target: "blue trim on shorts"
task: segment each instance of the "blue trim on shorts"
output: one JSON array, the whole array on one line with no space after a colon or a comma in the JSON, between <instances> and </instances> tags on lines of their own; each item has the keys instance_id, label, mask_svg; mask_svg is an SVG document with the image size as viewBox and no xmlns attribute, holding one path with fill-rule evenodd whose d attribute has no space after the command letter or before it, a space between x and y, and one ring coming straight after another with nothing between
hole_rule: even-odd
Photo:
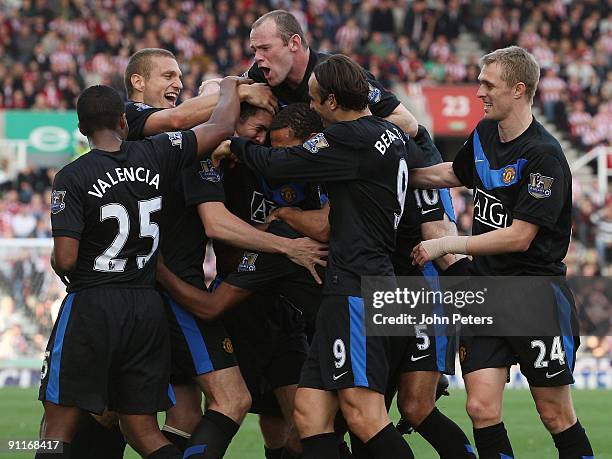
<instances>
[{"instance_id":1,"label":"blue trim on shorts","mask_svg":"<svg viewBox=\"0 0 612 459\"><path fill-rule=\"evenodd\" d=\"M500 453L500 459L514 459L513 457L502 453Z\"/></svg>"},{"instance_id":2,"label":"blue trim on shorts","mask_svg":"<svg viewBox=\"0 0 612 459\"><path fill-rule=\"evenodd\" d=\"M175 394L173 389L172 384L168 384L168 396L173 405L176 405L176 399Z\"/></svg>"},{"instance_id":3,"label":"blue trim on shorts","mask_svg":"<svg viewBox=\"0 0 612 459\"><path fill-rule=\"evenodd\" d=\"M552 284L553 289L558 308L559 322L563 340L563 345L570 371L573 372L574 366L574 338L571 325L571 306L567 299L558 285Z\"/></svg>"},{"instance_id":4,"label":"blue trim on shorts","mask_svg":"<svg viewBox=\"0 0 612 459\"><path fill-rule=\"evenodd\" d=\"M364 315L364 303L363 298L349 295L348 300L350 320L350 344L351 362L354 382L354 386L369 387L366 370L366 341Z\"/></svg>"},{"instance_id":5,"label":"blue trim on shorts","mask_svg":"<svg viewBox=\"0 0 612 459\"><path fill-rule=\"evenodd\" d=\"M445 372L447 368L446 362L447 358L448 338L446 335L446 326L442 324L435 324L434 326L436 345L436 364L438 371ZM439 274L433 262L428 261L423 268L423 274L430 288L435 291L441 291L439 279ZM443 304L436 304L432 312L437 316L443 317L444 314Z\"/></svg>"},{"instance_id":6,"label":"blue trim on shorts","mask_svg":"<svg viewBox=\"0 0 612 459\"><path fill-rule=\"evenodd\" d=\"M203 454L207 448L207 444L201 444L199 445L194 445L186 449L182 457L185 459L197 454Z\"/></svg>"},{"instance_id":7,"label":"blue trim on shorts","mask_svg":"<svg viewBox=\"0 0 612 459\"><path fill-rule=\"evenodd\" d=\"M59 405L60 377L61 357L66 329L70 316L75 293L70 293L66 297L58 322L49 368L50 374L46 390L46 400Z\"/></svg>"},{"instance_id":8,"label":"blue trim on shorts","mask_svg":"<svg viewBox=\"0 0 612 459\"><path fill-rule=\"evenodd\" d=\"M465 447L467 452L476 456L476 453L472 445L470 444L466 444L464 445Z\"/></svg>"},{"instance_id":9,"label":"blue trim on shorts","mask_svg":"<svg viewBox=\"0 0 612 459\"><path fill-rule=\"evenodd\" d=\"M173 299L169 298L170 304L179 325L187 342L195 369L197 375L205 374L214 371L214 368L205 343L198 326L193 315L176 303Z\"/></svg>"},{"instance_id":10,"label":"blue trim on shorts","mask_svg":"<svg viewBox=\"0 0 612 459\"><path fill-rule=\"evenodd\" d=\"M450 192L448 188L444 188L438 190L438 191L444 210L450 221L456 224L456 217L453 204L452 199Z\"/></svg>"}]
</instances>

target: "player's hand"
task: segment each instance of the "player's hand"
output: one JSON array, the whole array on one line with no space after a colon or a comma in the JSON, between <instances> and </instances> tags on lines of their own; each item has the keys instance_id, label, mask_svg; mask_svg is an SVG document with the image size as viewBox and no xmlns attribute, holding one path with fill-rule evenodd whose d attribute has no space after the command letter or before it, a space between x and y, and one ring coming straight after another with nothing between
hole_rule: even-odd
<instances>
[{"instance_id":1,"label":"player's hand","mask_svg":"<svg viewBox=\"0 0 612 459\"><path fill-rule=\"evenodd\" d=\"M217 148L212 152L211 156L211 160L214 167L217 168L219 167L222 160L227 158L235 162L237 159L231 151L230 147L231 143L229 140L224 140L226 141L221 142Z\"/></svg>"},{"instance_id":2,"label":"player's hand","mask_svg":"<svg viewBox=\"0 0 612 459\"><path fill-rule=\"evenodd\" d=\"M247 85L242 84L238 87L239 95L241 102L246 102L252 105L266 110L273 114L275 114L278 109L278 103L276 98L273 94L270 87L264 83L255 83Z\"/></svg>"},{"instance_id":3,"label":"player's hand","mask_svg":"<svg viewBox=\"0 0 612 459\"><path fill-rule=\"evenodd\" d=\"M423 241L413 248L411 255L412 259L413 259L412 264L417 265L421 268L429 261L433 260L445 254L446 253L440 253L443 251L437 251L433 248L431 242L435 240L431 240Z\"/></svg>"},{"instance_id":4,"label":"player's hand","mask_svg":"<svg viewBox=\"0 0 612 459\"><path fill-rule=\"evenodd\" d=\"M280 207L275 209L269 213L266 219L266 223L270 223L276 220L283 220L283 213L288 209L296 209L296 208L284 207ZM302 210L298 208L297 209Z\"/></svg>"},{"instance_id":5,"label":"player's hand","mask_svg":"<svg viewBox=\"0 0 612 459\"><path fill-rule=\"evenodd\" d=\"M327 261L322 258L327 257L328 253L327 245L318 242L306 237L302 238L292 239L288 247L286 254L291 261L304 267L309 270L310 273L318 284L322 284L322 281L317 272L314 266L319 265L325 267L327 266Z\"/></svg>"}]
</instances>

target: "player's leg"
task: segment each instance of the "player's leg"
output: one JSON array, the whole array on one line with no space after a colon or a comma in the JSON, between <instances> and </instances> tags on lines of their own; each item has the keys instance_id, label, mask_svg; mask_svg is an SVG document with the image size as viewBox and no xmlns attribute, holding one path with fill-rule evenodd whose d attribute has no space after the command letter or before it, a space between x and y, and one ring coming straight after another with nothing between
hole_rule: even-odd
<instances>
[{"instance_id":1,"label":"player's leg","mask_svg":"<svg viewBox=\"0 0 612 459\"><path fill-rule=\"evenodd\" d=\"M173 379L172 384L176 401L174 405L166 411L166 416L164 425L161 430L165 437L182 451L186 449L191 433L196 427L202 417L202 392L199 386L193 381L180 381L180 383Z\"/></svg>"},{"instance_id":2,"label":"player's leg","mask_svg":"<svg viewBox=\"0 0 612 459\"><path fill-rule=\"evenodd\" d=\"M53 452L40 449L36 454L36 459L59 458L67 458L71 457L71 443L77 429L81 416L85 415L79 407L62 406L45 400L43 403L45 413L43 422L41 426L40 436L41 440L58 440L62 443L61 447L62 453Z\"/></svg>"},{"instance_id":3,"label":"player's leg","mask_svg":"<svg viewBox=\"0 0 612 459\"><path fill-rule=\"evenodd\" d=\"M496 337L479 337L461 337L459 350L459 354L467 395L466 410L472 421L475 445L478 451L478 457L485 459L492 458L513 458L513 451L504 425L501 420L502 414L503 391L508 379L509 366L517 362L513 352L504 338Z\"/></svg>"},{"instance_id":4,"label":"player's leg","mask_svg":"<svg viewBox=\"0 0 612 459\"><path fill-rule=\"evenodd\" d=\"M334 421L338 406L338 401L334 393L324 390L307 387L299 387L296 392L294 418L295 424L301 439L303 450L303 459L338 459L337 437L334 431Z\"/></svg>"},{"instance_id":5,"label":"player's leg","mask_svg":"<svg viewBox=\"0 0 612 459\"><path fill-rule=\"evenodd\" d=\"M285 453L285 445L287 441L289 433L289 429L284 417L284 416L261 414L258 416L260 429L264 440L265 459L281 459Z\"/></svg>"},{"instance_id":6,"label":"player's leg","mask_svg":"<svg viewBox=\"0 0 612 459\"><path fill-rule=\"evenodd\" d=\"M119 459L123 458L126 442L119 425L119 420L117 414L106 409L103 414L99 416L89 413L81 417L76 433L72 440L71 451L73 457L87 457L93 459Z\"/></svg>"},{"instance_id":7,"label":"player's leg","mask_svg":"<svg viewBox=\"0 0 612 459\"><path fill-rule=\"evenodd\" d=\"M398 391L398 406L403 418L409 422L412 427L432 445L442 459L459 458L475 458L474 451L466 435L458 425L439 411L435 405L437 388L441 374L437 371L414 371L401 373Z\"/></svg>"},{"instance_id":8,"label":"player's leg","mask_svg":"<svg viewBox=\"0 0 612 459\"><path fill-rule=\"evenodd\" d=\"M302 448L298 432L293 420L293 414L295 407L295 397L297 389L297 384L292 384L275 388L274 393L278 401L280 407L282 411L286 426L286 435L285 448L288 453L294 456L300 456L302 453Z\"/></svg>"},{"instance_id":9,"label":"player's leg","mask_svg":"<svg viewBox=\"0 0 612 459\"><path fill-rule=\"evenodd\" d=\"M232 366L197 376L195 379L206 397L206 409L198 424L192 433L185 456L194 458L203 457L210 458L223 457L227 448L238 430L251 404L251 398L238 366ZM201 456L196 452L204 447L207 455ZM227 337L226 346L232 346Z\"/></svg>"},{"instance_id":10,"label":"player's leg","mask_svg":"<svg viewBox=\"0 0 612 459\"><path fill-rule=\"evenodd\" d=\"M157 416L152 414L138 415L119 414L121 428L130 446L142 456L146 458L165 459L181 458L181 452L173 445L161 434L157 421Z\"/></svg>"}]
</instances>

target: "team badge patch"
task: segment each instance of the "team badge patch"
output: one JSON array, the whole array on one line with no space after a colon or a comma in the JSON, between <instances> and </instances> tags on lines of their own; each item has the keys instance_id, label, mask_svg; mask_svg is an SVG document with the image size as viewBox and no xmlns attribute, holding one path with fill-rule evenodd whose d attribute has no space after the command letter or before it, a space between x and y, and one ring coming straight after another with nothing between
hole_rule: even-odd
<instances>
[{"instance_id":1,"label":"team badge patch","mask_svg":"<svg viewBox=\"0 0 612 459\"><path fill-rule=\"evenodd\" d=\"M551 189L554 178L548 177L543 175L539 173L531 173L529 182L528 187L528 192L536 198L540 199L550 197L552 192Z\"/></svg>"},{"instance_id":2,"label":"team badge patch","mask_svg":"<svg viewBox=\"0 0 612 459\"><path fill-rule=\"evenodd\" d=\"M312 137L303 144L303 147L315 155L320 149L329 147L329 144L325 137L323 133L318 133Z\"/></svg>"},{"instance_id":3,"label":"team badge patch","mask_svg":"<svg viewBox=\"0 0 612 459\"><path fill-rule=\"evenodd\" d=\"M516 170L514 166L507 166L503 171L502 175L502 179L503 183L507 184L512 182L515 178L516 176Z\"/></svg>"},{"instance_id":4,"label":"team badge patch","mask_svg":"<svg viewBox=\"0 0 612 459\"><path fill-rule=\"evenodd\" d=\"M381 90L375 87L371 84L369 82L369 87L368 100L369 104L374 104L378 103L381 99Z\"/></svg>"},{"instance_id":5,"label":"team badge patch","mask_svg":"<svg viewBox=\"0 0 612 459\"><path fill-rule=\"evenodd\" d=\"M166 132L172 145L173 146L177 146L182 149L182 133L181 131L178 131L174 132Z\"/></svg>"},{"instance_id":6,"label":"team badge patch","mask_svg":"<svg viewBox=\"0 0 612 459\"><path fill-rule=\"evenodd\" d=\"M57 214L63 210L66 206L64 200L67 191L57 191L53 190L51 197L51 214Z\"/></svg>"},{"instance_id":7,"label":"team badge patch","mask_svg":"<svg viewBox=\"0 0 612 459\"><path fill-rule=\"evenodd\" d=\"M459 350L459 358L461 363L463 363L466 357L467 353L467 351L466 346L462 345L460 345Z\"/></svg>"},{"instance_id":8,"label":"team badge patch","mask_svg":"<svg viewBox=\"0 0 612 459\"><path fill-rule=\"evenodd\" d=\"M144 103L138 102L137 102L133 104L136 107L137 111L142 111L153 108L153 107Z\"/></svg>"},{"instance_id":9,"label":"team badge patch","mask_svg":"<svg viewBox=\"0 0 612 459\"><path fill-rule=\"evenodd\" d=\"M252 272L256 270L255 262L258 256L258 253L248 252L244 252L242 259L238 267L238 272Z\"/></svg>"},{"instance_id":10,"label":"team badge patch","mask_svg":"<svg viewBox=\"0 0 612 459\"><path fill-rule=\"evenodd\" d=\"M288 186L281 189L281 196L285 202L289 204L293 202L296 199L297 195L294 189L293 188Z\"/></svg>"},{"instance_id":11,"label":"team badge patch","mask_svg":"<svg viewBox=\"0 0 612 459\"><path fill-rule=\"evenodd\" d=\"M204 180L217 183L221 181L221 174L219 170L212 165L212 161L209 159L204 160L200 161L201 169L199 173L200 177Z\"/></svg>"},{"instance_id":12,"label":"team badge patch","mask_svg":"<svg viewBox=\"0 0 612 459\"><path fill-rule=\"evenodd\" d=\"M233 345L233 344L230 338L228 337L227 337L223 340L222 345L222 346L225 352L229 353L227 354L231 354L234 352Z\"/></svg>"}]
</instances>

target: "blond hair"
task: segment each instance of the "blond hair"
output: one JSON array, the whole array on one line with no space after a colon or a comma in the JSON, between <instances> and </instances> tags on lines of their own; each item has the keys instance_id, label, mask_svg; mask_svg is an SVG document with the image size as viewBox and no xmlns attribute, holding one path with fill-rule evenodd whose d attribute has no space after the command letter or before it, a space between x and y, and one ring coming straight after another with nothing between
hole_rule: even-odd
<instances>
[{"instance_id":1,"label":"blond hair","mask_svg":"<svg viewBox=\"0 0 612 459\"><path fill-rule=\"evenodd\" d=\"M480 59L481 66L497 63L501 66L501 79L506 82L509 86L513 86L521 82L525 84L526 88L526 95L530 103L533 102L533 98L540 78L540 68L534 56L526 50L518 46L511 46L505 48L499 49L487 54Z\"/></svg>"}]
</instances>

